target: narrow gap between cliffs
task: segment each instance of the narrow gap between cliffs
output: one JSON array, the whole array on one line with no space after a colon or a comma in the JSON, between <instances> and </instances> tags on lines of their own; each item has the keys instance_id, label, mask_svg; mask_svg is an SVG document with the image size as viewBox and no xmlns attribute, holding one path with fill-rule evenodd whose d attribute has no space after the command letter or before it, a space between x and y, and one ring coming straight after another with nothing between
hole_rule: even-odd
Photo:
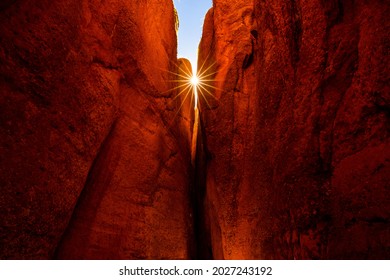
<instances>
[{"instance_id":1,"label":"narrow gap between cliffs","mask_svg":"<svg viewBox=\"0 0 390 280\"><path fill-rule=\"evenodd\" d=\"M213 254L212 250L208 216L206 212L205 204L206 190L206 165L207 157L205 147L205 137L202 120L200 116L199 108L195 107L194 127L193 128L191 151L193 172L193 181L191 185L191 192L190 190L191 197L193 216L194 240L194 259L206 260L213 259Z\"/></svg>"},{"instance_id":2,"label":"narrow gap between cliffs","mask_svg":"<svg viewBox=\"0 0 390 280\"><path fill-rule=\"evenodd\" d=\"M191 181L189 191L192 215L192 221L193 237L189 240L190 258L195 259L213 259L209 222L207 210L206 189L206 166L207 156L205 147L206 137L204 132L198 100L198 89L200 94L202 94L201 90L205 87L203 79L192 73L197 73L197 56L199 40L202 36L202 31L206 13L213 5L213 0L195 1L186 1L174 0L175 13L176 17L176 29L178 37L178 57L185 57L185 59L180 59L179 68L178 79L181 83L178 90L187 89L192 90L191 105L195 109L190 114L193 121L193 127L191 133L190 145L191 161ZM187 96L186 90L182 90L181 96ZM184 100L182 104L187 104ZM193 104L192 100L196 100Z\"/></svg>"}]
</instances>

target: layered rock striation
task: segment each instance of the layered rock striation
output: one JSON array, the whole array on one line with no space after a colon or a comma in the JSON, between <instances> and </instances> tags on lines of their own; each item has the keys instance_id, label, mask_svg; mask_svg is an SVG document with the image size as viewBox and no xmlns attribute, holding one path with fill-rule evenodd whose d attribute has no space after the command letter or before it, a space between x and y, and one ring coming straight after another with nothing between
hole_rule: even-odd
<instances>
[{"instance_id":1,"label":"layered rock striation","mask_svg":"<svg viewBox=\"0 0 390 280\"><path fill-rule=\"evenodd\" d=\"M206 94L201 103L206 164L205 186L207 190L203 202L213 257L219 259L381 259L390 257L389 204L390 145L389 138L389 22L387 18L389 7L384 1L361 2L357 1L231 1L215 0L213 7L206 16L198 63L211 79L210 85L215 87L212 97Z\"/></svg>"},{"instance_id":2,"label":"layered rock striation","mask_svg":"<svg viewBox=\"0 0 390 280\"><path fill-rule=\"evenodd\" d=\"M175 18L172 1L74 1L5 1L0 6L0 186L0 259L45 259L54 257L68 259L174 259L189 258L192 235L189 198L190 164L189 138L191 117L184 112L177 114L180 103L175 97L175 76L169 72L177 72Z\"/></svg>"}]
</instances>

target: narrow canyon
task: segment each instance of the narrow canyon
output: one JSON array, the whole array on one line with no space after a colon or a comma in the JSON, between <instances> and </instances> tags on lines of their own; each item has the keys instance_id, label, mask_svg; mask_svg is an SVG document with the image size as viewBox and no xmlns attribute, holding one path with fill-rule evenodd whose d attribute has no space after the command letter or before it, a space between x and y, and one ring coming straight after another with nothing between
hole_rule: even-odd
<instances>
[{"instance_id":1,"label":"narrow canyon","mask_svg":"<svg viewBox=\"0 0 390 280\"><path fill-rule=\"evenodd\" d=\"M390 259L390 120L389 58L390 42L390 6L386 1L322 0L299 1L295 0L215 0L205 18L198 56L198 76L203 86L198 88L199 101L195 111L193 91L182 78L191 73L191 64L186 58L177 58L177 29L180 25L172 0L135 1L131 0L2 0L0 8L0 259Z\"/></svg>"}]
</instances>

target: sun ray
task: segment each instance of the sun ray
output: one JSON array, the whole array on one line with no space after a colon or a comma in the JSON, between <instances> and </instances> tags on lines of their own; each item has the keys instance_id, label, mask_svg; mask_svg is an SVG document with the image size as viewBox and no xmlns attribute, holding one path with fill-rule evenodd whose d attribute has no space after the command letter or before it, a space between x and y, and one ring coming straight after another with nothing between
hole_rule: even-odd
<instances>
[{"instance_id":1,"label":"sun ray","mask_svg":"<svg viewBox=\"0 0 390 280\"><path fill-rule=\"evenodd\" d=\"M188 90L184 90L182 91L173 98L173 100L177 99L179 96L183 96L185 94L186 96L189 91L190 93L190 89L186 89Z\"/></svg>"},{"instance_id":2,"label":"sun ray","mask_svg":"<svg viewBox=\"0 0 390 280\"><path fill-rule=\"evenodd\" d=\"M175 114L172 121L174 120L179 112L183 106L188 96L188 94L192 91L188 91L184 97L179 108L178 109Z\"/></svg>"},{"instance_id":3,"label":"sun ray","mask_svg":"<svg viewBox=\"0 0 390 280\"><path fill-rule=\"evenodd\" d=\"M186 83L189 81L187 80L191 78L186 78L188 79L183 80L185 79L170 80L167 81L176 82Z\"/></svg>"},{"instance_id":4,"label":"sun ray","mask_svg":"<svg viewBox=\"0 0 390 280\"><path fill-rule=\"evenodd\" d=\"M201 78L202 76L202 80L211 76L215 75L215 74L219 72L217 71L210 73L206 75L200 75Z\"/></svg>"},{"instance_id":5,"label":"sun ray","mask_svg":"<svg viewBox=\"0 0 390 280\"><path fill-rule=\"evenodd\" d=\"M191 94L191 98L190 103L191 105L195 96L194 94ZM197 102L196 101L194 106L196 106Z\"/></svg>"},{"instance_id":6,"label":"sun ray","mask_svg":"<svg viewBox=\"0 0 390 280\"><path fill-rule=\"evenodd\" d=\"M183 63L185 68L186 68L187 72L184 73L190 77L193 76L193 71L192 70L188 68L186 63Z\"/></svg>"},{"instance_id":7,"label":"sun ray","mask_svg":"<svg viewBox=\"0 0 390 280\"><path fill-rule=\"evenodd\" d=\"M206 58L203 62L201 67L200 67L199 71L196 72L198 73L202 73L202 70L208 60L209 57L211 53L210 51L207 56L206 57ZM202 75L197 75L200 76Z\"/></svg>"},{"instance_id":8,"label":"sun ray","mask_svg":"<svg viewBox=\"0 0 390 280\"><path fill-rule=\"evenodd\" d=\"M219 82L223 80L209 79L204 79L202 78L200 82L204 84L207 84L204 82Z\"/></svg>"},{"instance_id":9,"label":"sun ray","mask_svg":"<svg viewBox=\"0 0 390 280\"><path fill-rule=\"evenodd\" d=\"M181 71L186 75L179 74L181 73L171 71L169 70L158 68L160 70L164 72L172 74L176 76L180 76L182 78L186 81L192 76L188 73L184 71ZM178 66L175 62L175 66L178 68L179 68L179 64ZM173 80L168 80L171 81Z\"/></svg>"},{"instance_id":10,"label":"sun ray","mask_svg":"<svg viewBox=\"0 0 390 280\"><path fill-rule=\"evenodd\" d=\"M185 84L184 84L177 86L164 92L162 92L163 94L174 91L182 87L186 87L189 85Z\"/></svg>"},{"instance_id":11,"label":"sun ray","mask_svg":"<svg viewBox=\"0 0 390 280\"><path fill-rule=\"evenodd\" d=\"M181 77L187 81L191 76L189 75L185 76L178 73L176 75L180 76Z\"/></svg>"},{"instance_id":12,"label":"sun ray","mask_svg":"<svg viewBox=\"0 0 390 280\"><path fill-rule=\"evenodd\" d=\"M175 99L181 95L186 91L192 91L190 90L191 86L192 85L188 85L178 93L174 98Z\"/></svg>"},{"instance_id":13,"label":"sun ray","mask_svg":"<svg viewBox=\"0 0 390 280\"><path fill-rule=\"evenodd\" d=\"M216 87L212 85L204 83L201 83L202 86L209 87L216 90L221 90L221 88Z\"/></svg>"},{"instance_id":14,"label":"sun ray","mask_svg":"<svg viewBox=\"0 0 390 280\"><path fill-rule=\"evenodd\" d=\"M212 67L214 66L210 66L210 68L207 69L206 70L199 74L198 75L203 78L206 78L213 75L217 73L219 71L210 72L212 73L206 73L211 70L209 69L213 69L211 67Z\"/></svg>"},{"instance_id":15,"label":"sun ray","mask_svg":"<svg viewBox=\"0 0 390 280\"><path fill-rule=\"evenodd\" d=\"M209 109L211 109L211 106L207 100L207 99L203 94L203 93L200 95L206 103Z\"/></svg>"},{"instance_id":16,"label":"sun ray","mask_svg":"<svg viewBox=\"0 0 390 280\"><path fill-rule=\"evenodd\" d=\"M218 80L213 79L213 76L219 72L213 68L218 63L214 62L208 65L210 53L209 53L197 72L193 71L188 63L180 63L172 62L171 66L175 64L177 71L161 70L176 76L174 79L167 79L167 81L172 82L172 88L164 93L176 91L176 93L172 100L175 100L181 96L180 105L177 103L175 112L171 124L172 126L176 117L185 104L189 102L196 112L203 103L209 108L212 108L211 96L217 103L218 101L215 96L214 91L220 89L213 84ZM186 99L190 96L190 100Z\"/></svg>"},{"instance_id":17,"label":"sun ray","mask_svg":"<svg viewBox=\"0 0 390 280\"><path fill-rule=\"evenodd\" d=\"M200 68L199 67L199 71L196 72L201 72L206 62L207 61L210 54L210 52L209 52L206 58L203 62Z\"/></svg>"},{"instance_id":18,"label":"sun ray","mask_svg":"<svg viewBox=\"0 0 390 280\"><path fill-rule=\"evenodd\" d=\"M216 66L216 62L213 63L207 67L204 71L199 70L198 74L199 72L198 76L202 77L209 76L209 74L207 75L204 74L208 72L206 71L209 71L215 64ZM214 73L216 73L215 71Z\"/></svg>"},{"instance_id":19,"label":"sun ray","mask_svg":"<svg viewBox=\"0 0 390 280\"><path fill-rule=\"evenodd\" d=\"M204 90L211 96L215 99L214 95L205 87L202 85L198 85ZM201 93L202 94L203 94L202 90Z\"/></svg>"}]
</instances>

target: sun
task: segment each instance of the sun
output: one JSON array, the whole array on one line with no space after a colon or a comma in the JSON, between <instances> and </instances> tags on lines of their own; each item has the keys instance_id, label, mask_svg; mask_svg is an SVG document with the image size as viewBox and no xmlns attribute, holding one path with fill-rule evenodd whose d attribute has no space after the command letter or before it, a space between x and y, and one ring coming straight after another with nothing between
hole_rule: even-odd
<instances>
[{"instance_id":1,"label":"sun","mask_svg":"<svg viewBox=\"0 0 390 280\"><path fill-rule=\"evenodd\" d=\"M192 99L186 104L194 104L194 119L191 146L191 162L193 166L195 165L198 131L200 115L200 104L199 100L200 96L210 110L211 107L207 99L211 97L216 100L213 94L215 90L221 90L212 84L217 81L213 77L218 72L213 70L217 62L210 63L208 60L209 55L208 55L199 69L193 69L192 65L188 59L178 59L177 72L165 71L176 76L175 80L168 80L175 83L177 85L170 89L166 92L177 92L176 96L172 99L180 98L181 103L174 116L171 122L171 126L175 118L185 103L188 98ZM198 70L195 75L194 70ZM206 62L208 65L206 68Z\"/></svg>"},{"instance_id":2,"label":"sun","mask_svg":"<svg viewBox=\"0 0 390 280\"><path fill-rule=\"evenodd\" d=\"M200 104L199 99L200 98L204 101L208 108L212 108L211 107L207 99L210 97L215 98L212 92L218 88L211 84L215 81L213 77L217 72L210 71L215 66L215 62L205 67L206 61L208 62L207 57L202 66L197 70L195 75L194 73L196 69L192 69L192 65L188 59L185 59L180 62L182 64L176 64L178 70L177 72L165 71L176 75L176 79L169 81L177 83L174 87L169 89L167 92L178 91L174 99L180 97L181 103L176 113L177 114L188 99L187 98L191 99L190 103L194 105L194 110L197 111Z\"/></svg>"},{"instance_id":3,"label":"sun","mask_svg":"<svg viewBox=\"0 0 390 280\"><path fill-rule=\"evenodd\" d=\"M190 78L190 82L195 88L199 83L199 78L195 75L194 75Z\"/></svg>"}]
</instances>

